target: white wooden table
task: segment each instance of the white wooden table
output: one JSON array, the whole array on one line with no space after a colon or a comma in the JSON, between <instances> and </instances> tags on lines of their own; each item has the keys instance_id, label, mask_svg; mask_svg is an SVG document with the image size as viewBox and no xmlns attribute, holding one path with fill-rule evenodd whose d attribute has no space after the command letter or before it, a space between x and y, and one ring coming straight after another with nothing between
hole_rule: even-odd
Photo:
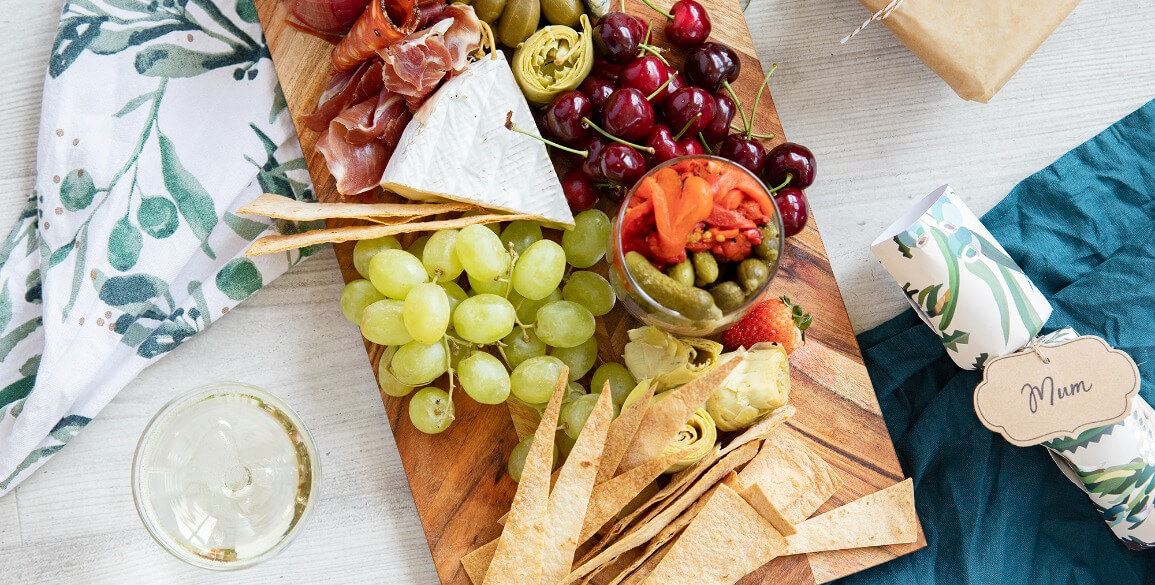
<instances>
[{"instance_id":1,"label":"white wooden table","mask_svg":"<svg viewBox=\"0 0 1155 585\"><path fill-rule=\"evenodd\" d=\"M357 331L343 320L336 302L341 282L332 253L321 253L272 284L137 378L57 457L0 502L0 573L6 583L436 583L435 573ZM962 102L879 24L844 46L836 42L867 16L854 0L753 0L747 15L763 61L780 63L771 87L789 138L812 147L819 160L818 182L808 192L856 330L876 325L905 307L900 291L868 253L869 242L914 200L949 181L980 215L1002 198L1014 184L1155 96L1155 0L1100 0L1082 3L990 105ZM134 512L129 484L130 462L138 436L153 413L179 392L218 379L248 380L273 390L293 405L311 428L323 459L321 499L300 538L280 556L249 570L220 574L191 568L170 557L151 541ZM41 84L62 0L0 0L0 202L0 230L6 232L33 186Z\"/></svg>"}]
</instances>

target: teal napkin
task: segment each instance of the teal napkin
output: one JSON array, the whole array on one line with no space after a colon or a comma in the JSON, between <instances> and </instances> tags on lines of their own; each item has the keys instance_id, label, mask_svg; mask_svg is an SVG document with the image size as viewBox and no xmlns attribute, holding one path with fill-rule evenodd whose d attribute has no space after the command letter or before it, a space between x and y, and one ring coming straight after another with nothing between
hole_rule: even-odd
<instances>
[{"instance_id":1,"label":"teal napkin","mask_svg":"<svg viewBox=\"0 0 1155 585\"><path fill-rule=\"evenodd\" d=\"M915 480L916 504L928 544L927 548L841 581L847 584L1134 584L1155 582L1155 552L1129 550L1113 535L1085 494L1062 475L1043 448L1017 448L982 426L973 412L972 394L982 372L960 370L947 355L936 334L909 310L888 322L859 336L859 342L904 471ZM1079 333L1098 335L1129 353L1138 364L1143 380L1140 394L1155 405L1155 105L1154 100L1016 186L1008 196L981 219L1055 307L1044 332L1071 326Z\"/></svg>"}]
</instances>

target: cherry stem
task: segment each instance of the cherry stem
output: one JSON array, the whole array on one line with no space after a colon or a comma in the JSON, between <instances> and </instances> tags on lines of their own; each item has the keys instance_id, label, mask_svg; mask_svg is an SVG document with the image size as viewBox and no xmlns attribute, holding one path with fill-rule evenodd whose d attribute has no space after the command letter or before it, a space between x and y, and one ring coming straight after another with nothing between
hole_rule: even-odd
<instances>
[{"instance_id":1,"label":"cherry stem","mask_svg":"<svg viewBox=\"0 0 1155 585\"><path fill-rule=\"evenodd\" d=\"M638 145L613 135L601 128L594 123L587 117L583 117L582 120L586 125L607 138L613 141L636 149L653 155L655 151L652 147Z\"/></svg>"},{"instance_id":2,"label":"cherry stem","mask_svg":"<svg viewBox=\"0 0 1155 585\"><path fill-rule=\"evenodd\" d=\"M700 111L694 115L681 129L673 138L676 141L680 139L688 130L694 122L695 122L701 117L702 113Z\"/></svg>"},{"instance_id":3,"label":"cherry stem","mask_svg":"<svg viewBox=\"0 0 1155 585\"><path fill-rule=\"evenodd\" d=\"M512 112L508 112L505 127L510 130L533 138L555 148L587 158L589 157L589 150L578 150L554 142L522 129L512 122Z\"/></svg>"},{"instance_id":4,"label":"cherry stem","mask_svg":"<svg viewBox=\"0 0 1155 585\"><path fill-rule=\"evenodd\" d=\"M647 101L651 101L660 93L671 83L675 76L675 74L671 74L667 80L660 86L656 90L646 97Z\"/></svg>"},{"instance_id":5,"label":"cherry stem","mask_svg":"<svg viewBox=\"0 0 1155 585\"><path fill-rule=\"evenodd\" d=\"M639 47L642 52L649 52L654 55L666 65L669 66L669 62L661 53L660 49L649 44L639 43Z\"/></svg>"},{"instance_id":6,"label":"cherry stem","mask_svg":"<svg viewBox=\"0 0 1155 585\"><path fill-rule=\"evenodd\" d=\"M650 8L662 15L666 17L667 19L672 20L673 16L671 13L664 11L655 5L649 0L642 0L642 2Z\"/></svg>"},{"instance_id":7,"label":"cherry stem","mask_svg":"<svg viewBox=\"0 0 1155 585\"><path fill-rule=\"evenodd\" d=\"M743 128L745 132L750 130L750 124L747 120L746 116L740 101L737 95L727 80L723 80L722 85L725 87L731 98L735 103L735 107L739 113Z\"/></svg>"},{"instance_id":8,"label":"cherry stem","mask_svg":"<svg viewBox=\"0 0 1155 585\"><path fill-rule=\"evenodd\" d=\"M699 132L698 136L701 143L706 153L712 155L714 154L702 132Z\"/></svg>"},{"instance_id":9,"label":"cherry stem","mask_svg":"<svg viewBox=\"0 0 1155 585\"><path fill-rule=\"evenodd\" d=\"M758 107L764 90L766 89L769 79L777 69L778 66L775 62L767 73L756 95L754 104L750 113L750 123L746 130L746 135L748 139L753 136L753 125Z\"/></svg>"},{"instance_id":10,"label":"cherry stem","mask_svg":"<svg viewBox=\"0 0 1155 585\"><path fill-rule=\"evenodd\" d=\"M775 138L775 134L763 134L754 132L750 132L747 137L759 138L764 139L771 139ZM731 125L730 130L740 133L744 133L743 129Z\"/></svg>"},{"instance_id":11,"label":"cherry stem","mask_svg":"<svg viewBox=\"0 0 1155 585\"><path fill-rule=\"evenodd\" d=\"M770 190L772 194L776 193L784 188L792 181L794 177L793 173L788 172L786 175L786 179L779 185L771 189Z\"/></svg>"},{"instance_id":12,"label":"cherry stem","mask_svg":"<svg viewBox=\"0 0 1155 585\"><path fill-rule=\"evenodd\" d=\"M641 44L646 44L648 45L651 39L652 29L652 21L647 21L647 26L646 31ZM642 51L639 51L638 57L642 56Z\"/></svg>"}]
</instances>

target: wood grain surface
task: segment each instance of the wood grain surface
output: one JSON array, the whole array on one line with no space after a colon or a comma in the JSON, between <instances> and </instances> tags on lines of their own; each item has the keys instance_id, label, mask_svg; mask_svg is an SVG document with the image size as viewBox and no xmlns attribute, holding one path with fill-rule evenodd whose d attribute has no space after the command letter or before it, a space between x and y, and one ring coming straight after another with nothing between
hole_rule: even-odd
<instances>
[{"instance_id":1,"label":"wood grain surface","mask_svg":"<svg viewBox=\"0 0 1155 585\"><path fill-rule=\"evenodd\" d=\"M771 287L771 294L789 296L816 316L805 348L792 356L792 402L799 410L792 423L818 453L840 471L844 484L820 513L886 487L904 478L867 374L814 218L803 233L789 240L779 272ZM458 392L455 402L456 422L438 436L420 433L408 421L406 399L383 398L440 579L445 583L468 583L459 558L501 534L496 519L506 512L517 485L505 473L505 459L518 440L506 409L479 405ZM256 1L290 111L294 116L319 201L341 201L322 157L314 148L318 135L298 120L312 111L328 77L330 44L287 25L285 6L272 0ZM826 581L853 573L925 546L920 530L920 541L909 545L842 551L779 559L746 579L743 583ZM729 45L740 54L743 73L733 87L746 108L753 104L763 73L739 3L729 0L706 1L713 23L712 39ZM599 361L620 361L628 330L639 325L620 305L598 322ZM786 140L771 97L766 91L756 114L755 131L776 136L767 147ZM352 244L335 246L345 281L361 278L352 266ZM638 0L626 0L627 11L648 19L653 13ZM366 343L371 363L375 371L383 348ZM657 26L655 44L669 47ZM675 52L670 58L676 65L682 56Z\"/></svg>"}]
</instances>

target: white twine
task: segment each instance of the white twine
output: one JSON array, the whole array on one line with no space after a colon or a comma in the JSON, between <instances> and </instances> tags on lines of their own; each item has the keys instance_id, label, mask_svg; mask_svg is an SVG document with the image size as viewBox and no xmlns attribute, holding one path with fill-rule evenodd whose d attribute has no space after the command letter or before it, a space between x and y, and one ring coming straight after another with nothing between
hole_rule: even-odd
<instances>
[{"instance_id":1,"label":"white twine","mask_svg":"<svg viewBox=\"0 0 1155 585\"><path fill-rule=\"evenodd\" d=\"M845 37L841 39L840 44L844 44L849 40L861 32L872 22L881 20L890 16L892 12L901 6L905 0L891 0L891 2L875 13L861 25Z\"/></svg>"}]
</instances>

